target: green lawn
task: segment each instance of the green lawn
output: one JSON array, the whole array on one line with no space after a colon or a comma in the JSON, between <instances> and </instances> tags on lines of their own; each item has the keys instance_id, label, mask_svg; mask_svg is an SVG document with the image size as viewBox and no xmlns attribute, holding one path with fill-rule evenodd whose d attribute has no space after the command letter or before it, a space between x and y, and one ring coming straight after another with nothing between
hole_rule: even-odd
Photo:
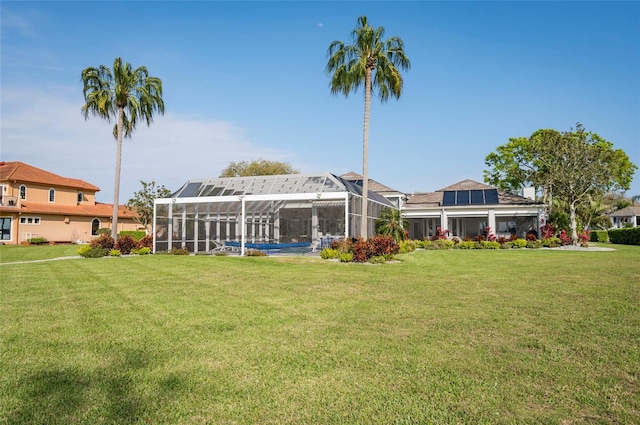
<instances>
[{"instance_id":1,"label":"green lawn","mask_svg":"<svg viewBox=\"0 0 640 425\"><path fill-rule=\"evenodd\" d=\"M400 257L402 262L383 265L344 264L305 257L268 257L152 256L72 260L0 265L0 424L443 424L605 424L640 423L640 247L616 246L616 252L582 252L539 250L485 250L420 251ZM0 246L2 263L23 247Z\"/></svg>"}]
</instances>

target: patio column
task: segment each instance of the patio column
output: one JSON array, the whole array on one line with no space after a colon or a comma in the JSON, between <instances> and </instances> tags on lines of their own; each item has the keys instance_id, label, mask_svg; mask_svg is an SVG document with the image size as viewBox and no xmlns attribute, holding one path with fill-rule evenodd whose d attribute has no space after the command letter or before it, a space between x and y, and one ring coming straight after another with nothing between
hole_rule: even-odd
<instances>
[{"instance_id":1,"label":"patio column","mask_svg":"<svg viewBox=\"0 0 640 425\"><path fill-rule=\"evenodd\" d=\"M205 223L205 251L208 252L210 251L210 232L211 222L210 220L206 220Z\"/></svg>"},{"instance_id":2,"label":"patio column","mask_svg":"<svg viewBox=\"0 0 640 425\"><path fill-rule=\"evenodd\" d=\"M280 210L278 207L278 209L274 214L274 232L273 236L276 243L280 243L280 234L279 230L280 218Z\"/></svg>"},{"instance_id":3,"label":"patio column","mask_svg":"<svg viewBox=\"0 0 640 425\"><path fill-rule=\"evenodd\" d=\"M231 225L230 217L230 213L227 213L225 225L226 229L226 240L230 241L230 236L229 238Z\"/></svg>"},{"instance_id":4,"label":"patio column","mask_svg":"<svg viewBox=\"0 0 640 425\"><path fill-rule=\"evenodd\" d=\"M194 215L194 253L198 253L198 247L199 237L198 230L199 232L198 219L199 215L197 211L197 205L196 207L196 211Z\"/></svg>"},{"instance_id":5,"label":"patio column","mask_svg":"<svg viewBox=\"0 0 640 425\"><path fill-rule=\"evenodd\" d=\"M246 220L245 215L246 211L245 208L246 208L244 196L242 196L241 199L241 220L240 220L242 224L241 227L241 247L240 256L244 256L245 252L246 234Z\"/></svg>"},{"instance_id":6,"label":"patio column","mask_svg":"<svg viewBox=\"0 0 640 425\"><path fill-rule=\"evenodd\" d=\"M495 210L489 208L488 213L488 219L487 224L491 229L491 233L495 235L496 235L497 228L496 230Z\"/></svg>"},{"instance_id":7,"label":"patio column","mask_svg":"<svg viewBox=\"0 0 640 425\"><path fill-rule=\"evenodd\" d=\"M441 211L440 224L441 222L440 226L443 231L448 230L448 218L446 212L447 211L443 208Z\"/></svg>"},{"instance_id":8,"label":"patio column","mask_svg":"<svg viewBox=\"0 0 640 425\"><path fill-rule=\"evenodd\" d=\"M167 250L170 251L172 247L173 241L173 205L169 203L168 210L168 216L167 233L168 231L167 238L168 243L167 247Z\"/></svg>"},{"instance_id":9,"label":"patio column","mask_svg":"<svg viewBox=\"0 0 640 425\"><path fill-rule=\"evenodd\" d=\"M182 216L181 230L182 236L181 240L182 244L182 248L186 246L186 217L187 213L186 210L186 206L183 211Z\"/></svg>"},{"instance_id":10,"label":"patio column","mask_svg":"<svg viewBox=\"0 0 640 425\"><path fill-rule=\"evenodd\" d=\"M317 206L314 204L312 204L311 213L312 211L312 222L311 220L312 228L312 232L311 236L312 240L312 248L314 252L317 247L318 243L318 221Z\"/></svg>"}]
</instances>

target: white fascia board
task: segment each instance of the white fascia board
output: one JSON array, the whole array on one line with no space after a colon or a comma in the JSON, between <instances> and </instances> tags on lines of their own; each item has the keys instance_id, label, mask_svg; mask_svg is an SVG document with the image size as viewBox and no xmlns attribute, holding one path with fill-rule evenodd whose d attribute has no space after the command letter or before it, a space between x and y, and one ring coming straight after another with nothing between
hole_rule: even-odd
<instances>
[{"instance_id":1,"label":"white fascia board","mask_svg":"<svg viewBox=\"0 0 640 425\"><path fill-rule=\"evenodd\" d=\"M532 215L537 215L543 208L543 206L530 206L519 208L512 206L500 206L494 205L489 207L469 209L445 207L422 209L403 209L402 214L408 218L423 218L440 217L442 210L445 210L447 217L483 217L488 215L490 210L493 210L496 216Z\"/></svg>"},{"instance_id":2,"label":"white fascia board","mask_svg":"<svg viewBox=\"0 0 640 425\"><path fill-rule=\"evenodd\" d=\"M246 202L255 201L287 201L298 200L302 201L325 200L344 200L346 192L330 192L322 193L318 192L316 193L278 194L246 195L199 197L171 198L167 198L155 199L154 204L186 204L240 202L243 198Z\"/></svg>"}]
</instances>

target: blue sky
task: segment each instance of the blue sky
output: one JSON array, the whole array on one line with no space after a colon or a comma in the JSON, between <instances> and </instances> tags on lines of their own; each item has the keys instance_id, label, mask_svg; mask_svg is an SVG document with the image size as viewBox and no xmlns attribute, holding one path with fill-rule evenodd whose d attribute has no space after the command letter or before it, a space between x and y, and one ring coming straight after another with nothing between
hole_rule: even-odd
<instances>
[{"instance_id":1,"label":"blue sky","mask_svg":"<svg viewBox=\"0 0 640 425\"><path fill-rule=\"evenodd\" d=\"M141 125L124 146L120 203L126 202L141 186L139 181L155 181L174 191L190 178L216 177L229 162L262 158L289 162L304 173L362 171L363 91L348 96L331 96L325 71L327 46L334 40L349 41L358 16L366 15L373 26L384 26L387 36L401 36L412 66L404 76L404 91L400 100L372 104L369 176L404 193L432 191L467 178L483 182L484 158L511 137L528 136L540 127L567 131L578 122L626 151L634 163L640 166L640 2L114 2L1 2L1 13L1 143L1 160L19 160L68 177L83 179L100 187L98 201L112 203L115 154L112 125L96 118L85 121L79 112L83 103L80 73L87 66L109 65L119 56L134 66L144 65L163 82L166 115L157 117L151 127ZM636 173L629 195L640 194L640 173Z\"/></svg>"}]
</instances>

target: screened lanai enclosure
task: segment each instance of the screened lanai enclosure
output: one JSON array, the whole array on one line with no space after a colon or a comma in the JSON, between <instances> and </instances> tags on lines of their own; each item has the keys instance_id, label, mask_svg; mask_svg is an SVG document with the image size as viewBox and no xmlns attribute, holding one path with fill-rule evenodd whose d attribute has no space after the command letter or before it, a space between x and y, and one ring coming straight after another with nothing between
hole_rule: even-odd
<instances>
[{"instance_id":1,"label":"screened lanai enclosure","mask_svg":"<svg viewBox=\"0 0 640 425\"><path fill-rule=\"evenodd\" d=\"M185 248L191 253L210 252L223 246L234 247L243 255L246 248L271 249L301 247L315 250L330 245L332 240L359 236L364 222L361 215L362 186L328 173L321 175L286 175L218 178L190 180L168 198L156 199L154 203L154 252L168 251L173 248ZM367 226L369 234L373 234L376 219L384 208L398 208L386 198L369 190Z\"/></svg>"}]
</instances>

